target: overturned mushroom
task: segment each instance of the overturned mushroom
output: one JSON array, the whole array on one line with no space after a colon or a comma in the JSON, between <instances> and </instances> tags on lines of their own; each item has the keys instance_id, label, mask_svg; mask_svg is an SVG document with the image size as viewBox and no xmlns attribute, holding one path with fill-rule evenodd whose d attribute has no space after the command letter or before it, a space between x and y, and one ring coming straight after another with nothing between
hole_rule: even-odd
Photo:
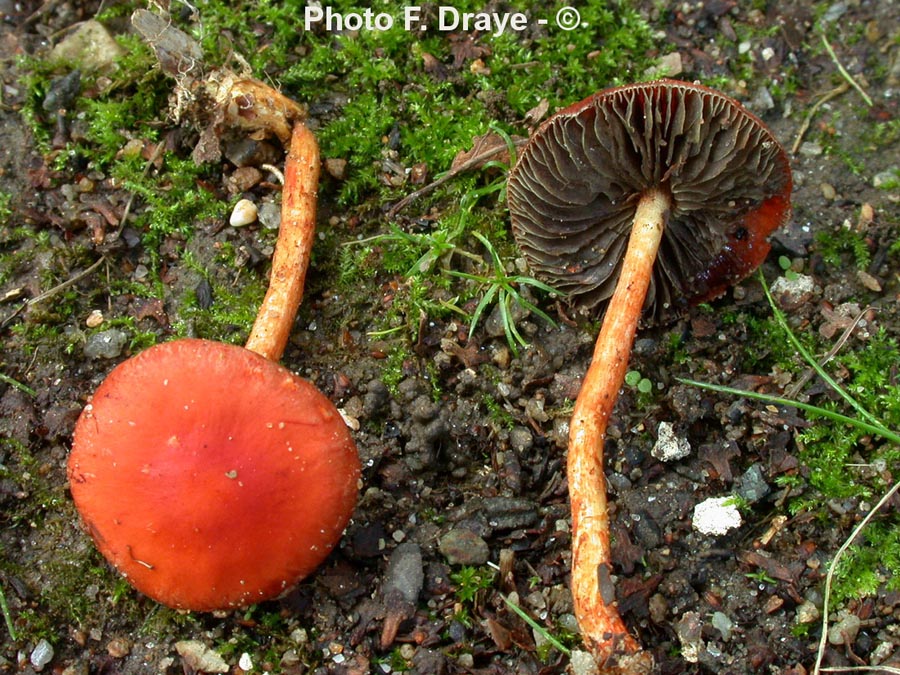
<instances>
[{"instance_id":1,"label":"overturned mushroom","mask_svg":"<svg viewBox=\"0 0 900 675\"><path fill-rule=\"evenodd\" d=\"M314 234L319 158L315 137L299 122L294 127L286 165L281 230L273 259L270 285L245 349L206 340L183 339L153 347L117 366L102 383L77 422L68 467L72 495L84 523L100 551L138 590L170 607L203 611L243 606L272 598L314 570L329 555L350 518L357 497L360 466L354 442L334 405L311 384L275 363L282 356L301 297Z\"/></svg>"},{"instance_id":2,"label":"overturned mushroom","mask_svg":"<svg viewBox=\"0 0 900 675\"><path fill-rule=\"evenodd\" d=\"M769 250L767 235L787 221L790 213L791 172L787 155L763 123L731 98L703 86L669 80L606 89L558 113L542 125L525 148L509 177L508 198L514 235L533 272L567 295L572 304L592 311L606 305L605 319L571 420L567 466L573 530L572 593L583 638L599 665L624 673L645 671L650 661L621 621L611 586L609 527L603 469L603 449L607 423L621 387L641 313L656 319L719 295L732 283L746 276L763 261Z\"/></svg>"}]
</instances>

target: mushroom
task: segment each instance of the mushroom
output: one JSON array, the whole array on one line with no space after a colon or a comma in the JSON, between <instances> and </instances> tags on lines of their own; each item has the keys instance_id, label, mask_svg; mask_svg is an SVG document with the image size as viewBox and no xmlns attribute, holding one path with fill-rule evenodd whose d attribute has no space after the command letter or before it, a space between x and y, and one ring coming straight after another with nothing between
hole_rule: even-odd
<instances>
[{"instance_id":1,"label":"mushroom","mask_svg":"<svg viewBox=\"0 0 900 675\"><path fill-rule=\"evenodd\" d=\"M555 114L535 132L509 176L508 199L514 236L533 272L564 293L574 306L596 311L606 305L602 328L570 422L567 470L573 529L572 591L576 614L584 640L599 665L615 672L641 672L652 661L628 632L618 612L611 582L609 523L603 468L603 449L607 424L623 380L642 311L648 319L663 319L696 303L713 299L762 263L770 248L765 238L789 219L792 181L788 157L766 126L734 100L707 87L678 81L663 80L606 89Z\"/></svg>"},{"instance_id":2,"label":"mushroom","mask_svg":"<svg viewBox=\"0 0 900 675\"><path fill-rule=\"evenodd\" d=\"M337 544L357 499L360 464L353 439L335 406L309 382L279 365L302 294L314 234L319 158L315 137L299 122L293 129L285 170L281 230L273 258L270 285L245 348L197 339L182 339L154 346L117 366L100 385L76 424L68 467L72 495L84 524L101 552L139 591L172 608L208 611L239 607L273 598L313 571Z\"/></svg>"}]
</instances>

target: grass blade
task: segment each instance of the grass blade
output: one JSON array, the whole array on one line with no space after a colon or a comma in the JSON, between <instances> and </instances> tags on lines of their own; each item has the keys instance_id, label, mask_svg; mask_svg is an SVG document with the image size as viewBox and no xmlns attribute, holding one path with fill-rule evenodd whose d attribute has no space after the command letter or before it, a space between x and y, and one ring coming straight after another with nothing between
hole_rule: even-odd
<instances>
[{"instance_id":1,"label":"grass blade","mask_svg":"<svg viewBox=\"0 0 900 675\"><path fill-rule=\"evenodd\" d=\"M37 396L37 392L33 389L22 383L0 372L0 381L13 387L32 397Z\"/></svg>"},{"instance_id":2,"label":"grass blade","mask_svg":"<svg viewBox=\"0 0 900 675\"><path fill-rule=\"evenodd\" d=\"M0 588L0 612L2 612L12 643L17 640L17 636L5 595L1 585Z\"/></svg>"},{"instance_id":3,"label":"grass blade","mask_svg":"<svg viewBox=\"0 0 900 675\"><path fill-rule=\"evenodd\" d=\"M548 632L547 629L540 625L523 610L506 596L501 594L501 597L509 608L515 613L533 629L540 633L552 646L566 656L570 655L571 651Z\"/></svg>"},{"instance_id":4,"label":"grass blade","mask_svg":"<svg viewBox=\"0 0 900 675\"><path fill-rule=\"evenodd\" d=\"M877 423L873 424L860 418L851 417L814 405L782 397L740 389L683 378L676 378L679 382L699 388L740 397L744 397L785 406L797 408L829 419L833 421L850 425L869 433L877 435L893 443L900 444L900 434L896 433Z\"/></svg>"},{"instance_id":5,"label":"grass blade","mask_svg":"<svg viewBox=\"0 0 900 675\"><path fill-rule=\"evenodd\" d=\"M794 347L824 381L862 416L866 418L875 428L879 429L878 433L883 435L882 432L887 431L876 417L870 413L860 404L826 372L818 361L802 344L788 325L783 313L775 303L769 288L761 274L760 280L776 321L785 333L788 339Z\"/></svg>"}]
</instances>

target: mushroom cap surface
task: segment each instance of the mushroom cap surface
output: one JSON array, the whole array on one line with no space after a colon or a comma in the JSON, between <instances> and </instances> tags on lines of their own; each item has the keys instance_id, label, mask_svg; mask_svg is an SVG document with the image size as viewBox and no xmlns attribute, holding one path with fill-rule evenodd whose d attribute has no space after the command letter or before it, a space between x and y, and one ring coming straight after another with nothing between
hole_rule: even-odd
<instances>
[{"instance_id":1,"label":"mushroom cap surface","mask_svg":"<svg viewBox=\"0 0 900 675\"><path fill-rule=\"evenodd\" d=\"M602 308L614 290L639 198L644 191L660 186L670 191L672 203L644 308L646 316L659 320L684 308L720 295L730 284L746 276L764 260L770 248L766 238L774 230L786 223L790 215L791 172L788 156L766 126L738 102L709 88L670 79L606 89L564 109L546 121L532 136L509 175L508 200L514 236L533 273L563 293L572 305L590 312Z\"/></svg>"},{"instance_id":2,"label":"mushroom cap surface","mask_svg":"<svg viewBox=\"0 0 900 675\"><path fill-rule=\"evenodd\" d=\"M186 339L157 345L120 364L105 379L77 421L68 467L71 492L86 527L102 554L141 592L170 607L202 611L239 607L273 598L313 571L337 544L357 500L360 463L350 432L333 404L309 382L248 349L204 340Z\"/></svg>"}]
</instances>

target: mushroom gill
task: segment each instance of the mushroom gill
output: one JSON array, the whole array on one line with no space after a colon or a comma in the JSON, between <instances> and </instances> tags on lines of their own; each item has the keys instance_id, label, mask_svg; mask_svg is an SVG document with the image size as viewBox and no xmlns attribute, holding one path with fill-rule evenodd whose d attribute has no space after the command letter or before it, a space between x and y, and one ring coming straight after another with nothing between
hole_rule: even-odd
<instances>
[{"instance_id":1,"label":"mushroom gill","mask_svg":"<svg viewBox=\"0 0 900 675\"><path fill-rule=\"evenodd\" d=\"M533 137L509 179L509 205L514 235L534 274L565 294L571 304L589 313L599 314L613 292L640 194L655 186L670 192L672 205L644 309L646 318L660 320L689 305L710 299L757 265L740 262L747 255L759 262L769 250L765 237L781 223L752 217L758 209L789 212L781 194L790 194L790 168L776 139L754 116L730 98L713 90L673 80L623 86L596 94L554 115Z\"/></svg>"}]
</instances>

